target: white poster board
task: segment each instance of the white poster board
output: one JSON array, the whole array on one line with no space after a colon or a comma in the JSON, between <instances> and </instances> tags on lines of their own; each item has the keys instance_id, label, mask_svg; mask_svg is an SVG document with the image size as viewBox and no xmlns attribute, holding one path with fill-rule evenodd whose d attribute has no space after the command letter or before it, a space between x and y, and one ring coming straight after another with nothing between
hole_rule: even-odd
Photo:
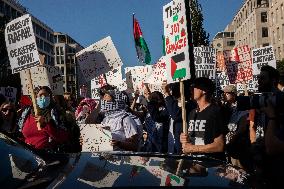
<instances>
[{"instance_id":1,"label":"white poster board","mask_svg":"<svg viewBox=\"0 0 284 189\"><path fill-rule=\"evenodd\" d=\"M122 66L122 62L116 49L112 41L110 36L109 36L105 38L76 53L77 60L81 70L87 82L96 77L106 73L120 66Z\"/></svg>"},{"instance_id":2,"label":"white poster board","mask_svg":"<svg viewBox=\"0 0 284 189\"><path fill-rule=\"evenodd\" d=\"M166 65L165 58L164 56L160 58L157 63L152 66L152 71L148 78L146 79L145 83L161 86L164 80L165 81L167 79L166 72Z\"/></svg>"},{"instance_id":3,"label":"white poster board","mask_svg":"<svg viewBox=\"0 0 284 189\"><path fill-rule=\"evenodd\" d=\"M13 20L6 25L5 32L5 38L7 50L12 71L13 74L32 67L39 65L40 63L36 42L35 35L34 35L32 23L30 15L27 14Z\"/></svg>"},{"instance_id":4,"label":"white poster board","mask_svg":"<svg viewBox=\"0 0 284 189\"><path fill-rule=\"evenodd\" d=\"M16 102L17 88L11 87L1 87L0 89L0 93L4 95L6 99L10 101L11 102L15 103Z\"/></svg>"},{"instance_id":5,"label":"white poster board","mask_svg":"<svg viewBox=\"0 0 284 189\"><path fill-rule=\"evenodd\" d=\"M106 80L108 84L116 86L121 85L119 84L123 83L122 76L122 68L121 66L116 68L115 68L112 70L106 73Z\"/></svg>"},{"instance_id":6,"label":"white poster board","mask_svg":"<svg viewBox=\"0 0 284 189\"><path fill-rule=\"evenodd\" d=\"M210 78L208 79L214 80L216 75L216 51L214 48L210 47L202 46L204 47L194 47L194 52L195 66L195 70L196 78L203 77Z\"/></svg>"},{"instance_id":7,"label":"white poster board","mask_svg":"<svg viewBox=\"0 0 284 189\"><path fill-rule=\"evenodd\" d=\"M184 80L190 79L190 62L189 57L188 38L187 27L192 27L189 25L187 25L185 5L184 0L176 0L172 1L163 7L163 18L164 26L165 46L166 57L167 71L167 82L170 83L178 82L179 79Z\"/></svg>"},{"instance_id":8,"label":"white poster board","mask_svg":"<svg viewBox=\"0 0 284 189\"><path fill-rule=\"evenodd\" d=\"M143 66L127 67L125 68L126 78L127 88L132 90L134 91L138 89L139 90L142 92L144 87L145 82L150 75L151 75L152 71L152 66L150 65L146 65L148 66Z\"/></svg>"},{"instance_id":9,"label":"white poster board","mask_svg":"<svg viewBox=\"0 0 284 189\"><path fill-rule=\"evenodd\" d=\"M269 65L275 68L276 68L276 60L274 55L274 51L272 46L266 46L268 47L264 47L255 49L252 50L252 61L253 71L253 75L257 75L260 74L261 67L265 65Z\"/></svg>"},{"instance_id":10,"label":"white poster board","mask_svg":"<svg viewBox=\"0 0 284 189\"><path fill-rule=\"evenodd\" d=\"M82 136L83 140L82 152L94 152L109 151L113 151L113 146L111 146L111 142L112 136L110 131L102 128L103 127L99 124L79 124L81 136Z\"/></svg>"},{"instance_id":11,"label":"white poster board","mask_svg":"<svg viewBox=\"0 0 284 189\"><path fill-rule=\"evenodd\" d=\"M59 67L46 65L39 65L41 66L34 67L30 69L31 76L33 85L33 88L40 86L49 86L52 91L54 96L55 95L63 95L64 91L63 90L63 80L62 73ZM27 70L25 70L20 72L20 76L21 80L23 94L25 95L29 95L32 93L31 89L32 89L28 81L28 75Z\"/></svg>"}]
</instances>

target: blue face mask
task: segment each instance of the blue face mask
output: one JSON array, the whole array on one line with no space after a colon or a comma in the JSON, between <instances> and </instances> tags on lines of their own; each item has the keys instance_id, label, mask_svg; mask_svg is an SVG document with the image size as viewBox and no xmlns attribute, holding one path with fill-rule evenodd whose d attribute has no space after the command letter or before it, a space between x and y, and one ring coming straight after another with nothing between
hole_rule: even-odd
<instances>
[{"instance_id":1,"label":"blue face mask","mask_svg":"<svg viewBox=\"0 0 284 189\"><path fill-rule=\"evenodd\" d=\"M41 97L37 97L37 104L39 107L39 108L43 109L48 107L50 103L50 97L46 96L48 97L43 96Z\"/></svg>"}]
</instances>

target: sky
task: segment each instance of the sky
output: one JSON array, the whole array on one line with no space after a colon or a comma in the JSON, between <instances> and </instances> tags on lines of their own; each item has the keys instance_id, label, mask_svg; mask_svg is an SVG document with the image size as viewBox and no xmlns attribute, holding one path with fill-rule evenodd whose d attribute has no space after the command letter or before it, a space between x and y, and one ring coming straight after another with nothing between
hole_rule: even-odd
<instances>
[{"instance_id":1,"label":"sky","mask_svg":"<svg viewBox=\"0 0 284 189\"><path fill-rule=\"evenodd\" d=\"M110 35L116 47L125 67L130 66L141 66L137 59L133 36L133 27L132 14L134 13L139 23L152 57L152 63L156 63L162 55L163 18L162 14L163 6L169 3L171 0L18 0L22 5L27 8L30 13L57 32L66 33L83 46L86 47ZM210 40L214 37L217 32L221 31L229 24L236 13L243 4L243 0L199 0L203 10L204 22L204 28L210 35Z\"/></svg>"}]
</instances>

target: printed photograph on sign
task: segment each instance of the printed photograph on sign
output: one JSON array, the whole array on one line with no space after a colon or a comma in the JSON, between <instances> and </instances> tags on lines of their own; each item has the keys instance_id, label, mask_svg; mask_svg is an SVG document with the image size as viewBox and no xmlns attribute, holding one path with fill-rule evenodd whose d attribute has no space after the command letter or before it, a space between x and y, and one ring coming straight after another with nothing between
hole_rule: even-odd
<instances>
[{"instance_id":1,"label":"printed photograph on sign","mask_svg":"<svg viewBox=\"0 0 284 189\"><path fill-rule=\"evenodd\" d=\"M77 59L81 70L84 76L86 81L89 81L94 78L101 75L106 73L114 69L115 68L122 66L122 62L116 49L112 41L110 36L107 37L93 44L77 53L76 54Z\"/></svg>"},{"instance_id":2,"label":"printed photograph on sign","mask_svg":"<svg viewBox=\"0 0 284 189\"><path fill-rule=\"evenodd\" d=\"M237 56L236 55L236 51L234 48L233 50L229 51L231 50L224 51L224 55L226 70L227 74L231 84L235 84L237 79L238 67L238 62L239 60Z\"/></svg>"},{"instance_id":3,"label":"printed photograph on sign","mask_svg":"<svg viewBox=\"0 0 284 189\"><path fill-rule=\"evenodd\" d=\"M13 20L6 25L5 30L5 38L7 50L12 71L13 74L36 66L40 64L39 54L38 53L36 41L34 33L33 28L31 17L28 13L22 16Z\"/></svg>"},{"instance_id":4,"label":"printed photograph on sign","mask_svg":"<svg viewBox=\"0 0 284 189\"><path fill-rule=\"evenodd\" d=\"M260 74L261 67L265 65L269 65L275 68L276 68L276 61L273 48L272 46L266 46L268 47L264 47L255 49L252 50L252 61L253 71L253 75L257 75Z\"/></svg>"},{"instance_id":5,"label":"printed photograph on sign","mask_svg":"<svg viewBox=\"0 0 284 189\"><path fill-rule=\"evenodd\" d=\"M211 47L207 47L203 46L204 47L194 47L195 73L197 78L200 77L205 77L213 80L215 79L216 65L216 51L215 49Z\"/></svg>"},{"instance_id":6,"label":"printed photograph on sign","mask_svg":"<svg viewBox=\"0 0 284 189\"><path fill-rule=\"evenodd\" d=\"M63 95L64 91L63 90L63 80L62 73L59 67L46 65L43 66L41 65L30 69L31 79L32 77L33 88L40 86L48 86L52 89L53 95ZM31 92L32 87L30 86L29 86L27 70L25 70L20 72L20 74L22 89L24 95L30 95L32 91Z\"/></svg>"},{"instance_id":7,"label":"printed photograph on sign","mask_svg":"<svg viewBox=\"0 0 284 189\"><path fill-rule=\"evenodd\" d=\"M178 82L179 80L183 80L190 79L190 64L189 55L187 27L192 27L187 25L186 14L184 0L177 0L169 3L163 7L164 37L165 35L165 51L166 55L165 60L167 67L167 82L170 83Z\"/></svg>"}]
</instances>

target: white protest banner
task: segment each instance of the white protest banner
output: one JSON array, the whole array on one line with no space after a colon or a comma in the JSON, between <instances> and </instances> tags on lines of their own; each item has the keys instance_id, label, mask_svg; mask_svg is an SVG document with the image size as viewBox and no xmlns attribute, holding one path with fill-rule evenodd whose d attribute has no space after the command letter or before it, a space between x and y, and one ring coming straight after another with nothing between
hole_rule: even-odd
<instances>
[{"instance_id":1,"label":"white protest banner","mask_svg":"<svg viewBox=\"0 0 284 189\"><path fill-rule=\"evenodd\" d=\"M265 65L269 65L275 68L276 68L276 60L274 55L274 51L272 46L266 46L268 47L263 47L255 49L252 50L252 61L253 71L253 75L257 75L260 74L261 67Z\"/></svg>"},{"instance_id":2,"label":"white protest banner","mask_svg":"<svg viewBox=\"0 0 284 189\"><path fill-rule=\"evenodd\" d=\"M151 84L153 85L157 85L161 86L163 82L163 81L167 79L166 74L166 67L165 58L164 56L160 58L156 64L152 65L152 71L148 78L146 79L145 83Z\"/></svg>"},{"instance_id":3,"label":"white protest banner","mask_svg":"<svg viewBox=\"0 0 284 189\"><path fill-rule=\"evenodd\" d=\"M40 61L37 49L36 40L34 35L32 23L30 15L27 14L13 20L6 25L5 32L5 38L7 50L12 71L13 74L32 67L39 65Z\"/></svg>"},{"instance_id":4,"label":"white protest banner","mask_svg":"<svg viewBox=\"0 0 284 189\"><path fill-rule=\"evenodd\" d=\"M17 88L11 87L1 87L0 93L4 95L8 101L9 99L9 101L14 103L16 102Z\"/></svg>"},{"instance_id":5,"label":"white protest banner","mask_svg":"<svg viewBox=\"0 0 284 189\"><path fill-rule=\"evenodd\" d=\"M234 48L236 49L235 52L237 53L236 56L238 60L238 69L236 81L237 83L241 83L246 82L253 79L252 66L251 52L249 47L247 46L249 45L245 45L240 47Z\"/></svg>"},{"instance_id":6,"label":"white protest banner","mask_svg":"<svg viewBox=\"0 0 284 189\"><path fill-rule=\"evenodd\" d=\"M195 65L195 69L196 77L205 77L214 80L216 75L215 76L216 68L216 51L214 48L210 47L202 46L204 47L194 47L194 53Z\"/></svg>"},{"instance_id":7,"label":"white protest banner","mask_svg":"<svg viewBox=\"0 0 284 189\"><path fill-rule=\"evenodd\" d=\"M116 49L112 41L110 36L107 37L93 44L77 53L76 54L77 59L81 70L87 82L96 77L106 73L120 66L122 66L122 62Z\"/></svg>"},{"instance_id":8,"label":"white protest banner","mask_svg":"<svg viewBox=\"0 0 284 189\"><path fill-rule=\"evenodd\" d=\"M106 76L106 80L107 84L108 84L112 85L117 86L122 83L123 83L122 76L122 67L120 67L122 66L118 67L110 71L105 74Z\"/></svg>"},{"instance_id":9,"label":"white protest banner","mask_svg":"<svg viewBox=\"0 0 284 189\"><path fill-rule=\"evenodd\" d=\"M112 136L110 131L105 129L103 129L102 125L98 124L79 124L81 136L82 136L83 140L82 152L94 152L109 151L113 151L113 146L111 146L111 142Z\"/></svg>"},{"instance_id":10,"label":"white protest banner","mask_svg":"<svg viewBox=\"0 0 284 189\"><path fill-rule=\"evenodd\" d=\"M142 92L144 87L145 81L151 74L152 72L152 66L150 65L146 65L148 66L144 66L126 67L125 69L126 77L126 81L128 85L127 88L132 90L134 91L137 89L141 91Z\"/></svg>"},{"instance_id":11,"label":"white protest banner","mask_svg":"<svg viewBox=\"0 0 284 189\"><path fill-rule=\"evenodd\" d=\"M55 95L63 95L64 91L63 90L63 79L61 71L59 67L46 65L39 65L41 66L34 67L30 69L31 76L32 78L33 88L40 86L49 86L52 91L54 96ZM32 89L30 85L29 86L28 78L27 74L28 70L25 70L20 72L21 83L22 85L22 90L24 95L29 95L32 93Z\"/></svg>"},{"instance_id":12,"label":"white protest banner","mask_svg":"<svg viewBox=\"0 0 284 189\"><path fill-rule=\"evenodd\" d=\"M164 28L166 60L167 68L167 82L170 83L178 82L179 79L184 80L190 79L191 75L190 74L190 65L188 39L187 27L191 27L190 23L187 23L186 14L185 4L184 0L174 0L169 3L163 7L163 16Z\"/></svg>"},{"instance_id":13,"label":"white protest banner","mask_svg":"<svg viewBox=\"0 0 284 189\"><path fill-rule=\"evenodd\" d=\"M94 79L91 80L91 94L93 99L100 99L99 90L99 89L107 84L103 74L99 76L94 78Z\"/></svg>"}]
</instances>

